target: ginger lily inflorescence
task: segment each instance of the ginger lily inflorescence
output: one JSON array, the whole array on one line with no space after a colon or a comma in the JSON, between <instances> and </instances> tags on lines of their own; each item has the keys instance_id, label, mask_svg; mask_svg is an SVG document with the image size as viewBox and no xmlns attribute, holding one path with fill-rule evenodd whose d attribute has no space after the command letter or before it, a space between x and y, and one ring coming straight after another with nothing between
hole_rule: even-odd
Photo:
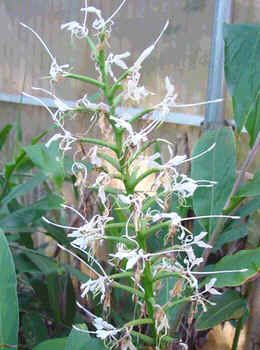
<instances>
[{"instance_id":1,"label":"ginger lily inflorescence","mask_svg":"<svg viewBox=\"0 0 260 350\"><path fill-rule=\"evenodd\" d=\"M134 62L130 63L130 52L116 53L111 52L109 42L115 18L127 1L124 0L109 18L104 18L100 10L92 6L86 1L81 10L84 16L83 23L71 21L62 25L60 29L69 31L72 37L86 41L91 50L91 57L95 64L97 78L74 74L68 64L59 64L43 39L29 26L22 24L37 37L51 59L49 74L52 87L63 79L76 79L92 85L100 91L101 99L99 103L90 101L87 92L72 106L68 106L52 92L40 89L52 97L57 108L55 113L37 97L33 97L42 103L49 113L53 122L59 131L46 142L46 147L50 147L53 142L57 142L63 154L69 151L74 153L74 162L71 169L82 196L86 187L90 187L96 192L100 202L100 213L88 220L82 213L71 206L65 205L64 209L72 212L78 217L77 225L65 226L50 219L44 218L47 223L64 228L71 239L72 250L61 247L83 262L92 273L92 278L81 285L81 295L83 299L91 294L103 304L104 315L91 315L90 331L75 327L80 332L87 332L101 339L109 349L134 350L139 349L140 344L147 344L154 349L165 349L172 340L171 325L167 315L170 308L178 304L189 303L193 310L201 306L204 311L210 302L207 296L221 293L213 287L216 281L216 272L213 278L207 277L206 283L201 283L199 278L212 273L195 271L204 260L197 254L198 248L210 248L206 241L208 232L200 232L195 235L185 223L198 218L182 218L179 213L170 209L169 202L174 198L182 207L200 186L212 187L215 183L206 179L194 180L180 172L180 166L184 163L208 153L215 147L214 143L210 148L190 159L183 155L175 157L172 143L163 139L151 140L151 133L160 127L166 114L175 109L209 103L215 103L219 100L187 104L178 104L174 86L168 77L164 78L166 94L162 101L131 116L117 114L117 107L126 101L138 104L144 101L147 96L152 94L141 82L143 64L156 48L169 25L167 20L155 41L144 50ZM111 142L89 137L85 133L75 134L66 128L66 119L79 111L87 111L93 114L94 125L97 119L106 124L111 133ZM123 290L131 295L135 305L132 314L132 319L120 326L111 325L110 314L112 292L114 288ZM176 281L166 303L160 304L157 297L163 282L174 275ZM166 234L160 240L164 241L164 247L156 250L150 248L149 241L151 237L155 238L163 229ZM147 155L147 150L152 150L155 143L166 147L169 159L163 162L160 152ZM135 121L151 115L155 111L159 112L160 120L146 118L146 125L140 130L136 130ZM110 250L106 264L98 259L97 248L105 244ZM91 163L98 173L95 181L89 186L87 163ZM81 155L76 147L86 143L91 146L88 152ZM115 211L120 211L124 219L118 220ZM90 312L83 306L79 304L80 308L89 316ZM143 190L143 184L145 179L148 183ZM180 339L180 344L185 349L185 344ZM75 251L79 251L81 257L77 256ZM86 257L85 261L81 258L83 253ZM118 77L115 72L121 71ZM115 180L117 185L111 186Z\"/></svg>"}]
</instances>

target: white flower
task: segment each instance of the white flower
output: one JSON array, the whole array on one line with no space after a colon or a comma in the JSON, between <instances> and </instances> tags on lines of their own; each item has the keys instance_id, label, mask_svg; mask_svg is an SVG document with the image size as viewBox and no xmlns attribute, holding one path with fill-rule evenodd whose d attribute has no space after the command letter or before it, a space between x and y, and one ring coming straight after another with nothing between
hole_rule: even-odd
<instances>
[{"instance_id":1,"label":"white flower","mask_svg":"<svg viewBox=\"0 0 260 350\"><path fill-rule=\"evenodd\" d=\"M111 117L109 118L116 122L116 126L127 130L128 134L128 136L124 142L125 147L129 146L133 146L137 148L137 152L139 150L142 144L148 140L148 136L160 123L160 121L155 120L141 130L142 131L136 132L134 131L132 126L131 123L130 123L123 119L121 118Z\"/></svg>"},{"instance_id":2,"label":"white flower","mask_svg":"<svg viewBox=\"0 0 260 350\"><path fill-rule=\"evenodd\" d=\"M214 288L213 287L215 284L217 280L216 278L212 278L207 284L206 282L205 288L205 292L204 290L205 294L207 292L214 295L219 295L223 294L221 293Z\"/></svg>"},{"instance_id":3,"label":"white flower","mask_svg":"<svg viewBox=\"0 0 260 350\"><path fill-rule=\"evenodd\" d=\"M51 52L47 45L44 41L39 35L38 33L34 31L31 27L25 24L21 23L20 23L22 26L29 30L35 35L42 45L50 57L52 62L51 65L49 73L50 73L51 81L58 81L60 77L61 77L68 72L65 71L65 69L69 68L69 64L61 65L58 64L56 59Z\"/></svg>"},{"instance_id":4,"label":"white flower","mask_svg":"<svg viewBox=\"0 0 260 350\"><path fill-rule=\"evenodd\" d=\"M153 214L155 215L150 214L152 218L153 222L156 222L163 219L167 219L171 220L171 225L176 226L180 226L181 224L182 218L175 212L171 212L173 213L159 213Z\"/></svg>"},{"instance_id":5,"label":"white flower","mask_svg":"<svg viewBox=\"0 0 260 350\"><path fill-rule=\"evenodd\" d=\"M194 237L192 244L194 244L202 248L212 248L212 246L204 242L203 239L208 233L203 231L204 232L202 232Z\"/></svg>"},{"instance_id":6,"label":"white flower","mask_svg":"<svg viewBox=\"0 0 260 350\"><path fill-rule=\"evenodd\" d=\"M92 149L91 147L88 153L89 158L90 156L90 160L91 164L99 168L100 167L102 166L102 160L98 157L97 152L98 152L98 148L97 146L93 146Z\"/></svg>"},{"instance_id":7,"label":"white flower","mask_svg":"<svg viewBox=\"0 0 260 350\"><path fill-rule=\"evenodd\" d=\"M111 30L107 27L110 27L113 23L113 19L120 10L124 4L125 4L126 0L124 0L119 6L107 20L104 19L100 10L95 7L91 6L88 6L87 1L85 1L85 7L80 10L84 12L85 12L85 18L84 23L86 24L87 20L87 16L90 12L90 14L94 14L96 17L92 24L93 29L94 29L99 32L105 31L105 30L109 32Z\"/></svg>"},{"instance_id":8,"label":"white flower","mask_svg":"<svg viewBox=\"0 0 260 350\"><path fill-rule=\"evenodd\" d=\"M100 102L102 103L94 103L89 100L87 94L85 94L79 101L78 99L78 103L82 103L86 108L87 109L94 111L98 111L100 110L106 112L110 111L109 110L109 106L107 104Z\"/></svg>"},{"instance_id":9,"label":"white flower","mask_svg":"<svg viewBox=\"0 0 260 350\"><path fill-rule=\"evenodd\" d=\"M169 21L167 21L163 28L161 32L153 44L144 50L136 61L133 67L134 67L134 70L138 70L141 68L142 64L150 55L153 51L163 35L167 29L169 24Z\"/></svg>"},{"instance_id":10,"label":"white flower","mask_svg":"<svg viewBox=\"0 0 260 350\"><path fill-rule=\"evenodd\" d=\"M102 240L104 236L105 232L105 227L106 223L112 220L112 218L107 216L94 215L90 220L84 219L85 223L81 226L77 228L74 228L73 232L69 234L67 236L75 239L70 243L72 244L79 247L79 248L84 250L88 247L90 247L93 242L97 240Z\"/></svg>"},{"instance_id":11,"label":"white flower","mask_svg":"<svg viewBox=\"0 0 260 350\"><path fill-rule=\"evenodd\" d=\"M161 103L154 108L158 108L163 116L169 113L171 108L175 106L176 104L176 100L178 95L175 93L175 89L174 85L172 85L168 77L165 78L166 95Z\"/></svg>"},{"instance_id":12,"label":"white flower","mask_svg":"<svg viewBox=\"0 0 260 350\"><path fill-rule=\"evenodd\" d=\"M203 261L203 258L201 257L197 258L194 252L192 247L191 246L186 248L187 260L185 257L184 261L185 265L186 263L187 269L188 274L191 270L193 268L200 265Z\"/></svg>"},{"instance_id":13,"label":"white flower","mask_svg":"<svg viewBox=\"0 0 260 350\"><path fill-rule=\"evenodd\" d=\"M55 124L61 129L62 133L57 133L46 143L46 147L50 146L52 142L60 140L59 146L61 150L66 151L71 149L71 144L77 141L77 137L73 135L70 131L66 130L64 126L63 116L65 112L73 111L72 107L68 106L61 100L56 96L47 90L41 88L37 88L33 87L34 90L42 91L46 93L54 98L54 102L57 107L57 111L53 112L42 99L23 92L23 95L34 99L43 105L50 115Z\"/></svg>"},{"instance_id":14,"label":"white flower","mask_svg":"<svg viewBox=\"0 0 260 350\"><path fill-rule=\"evenodd\" d=\"M51 78L51 82L52 81L58 82L61 77L67 73L66 69L70 68L68 64L60 65L57 63L56 59L54 59L51 64L51 66L49 72Z\"/></svg>"},{"instance_id":15,"label":"white flower","mask_svg":"<svg viewBox=\"0 0 260 350\"><path fill-rule=\"evenodd\" d=\"M90 292L93 294L94 298L99 295L101 295L100 300L102 302L104 301L106 296L107 288L110 282L109 281L106 276L101 276L94 280L89 280L85 283L82 284L80 288L81 288L82 291L81 296L83 298Z\"/></svg>"},{"instance_id":16,"label":"white flower","mask_svg":"<svg viewBox=\"0 0 260 350\"><path fill-rule=\"evenodd\" d=\"M202 306L204 312L208 311L207 310L207 304L213 305L217 305L215 303L209 300L204 297L204 294L208 293L214 295L220 295L222 294L213 287L215 284L217 279L216 278L212 278L205 286L205 289L202 291L201 292L197 291L191 298L192 301L195 301Z\"/></svg>"},{"instance_id":17,"label":"white flower","mask_svg":"<svg viewBox=\"0 0 260 350\"><path fill-rule=\"evenodd\" d=\"M103 318L96 317L94 320L93 324L96 329L96 336L101 339L104 340L116 340L115 336L121 331L121 329L117 329L112 325L102 319Z\"/></svg>"},{"instance_id":18,"label":"white flower","mask_svg":"<svg viewBox=\"0 0 260 350\"><path fill-rule=\"evenodd\" d=\"M112 65L115 65L119 67L124 70L127 70L128 68L127 64L124 61L124 59L128 58L130 56L130 52L127 51L127 52L121 54L117 54L115 55L111 53L108 57L106 61L106 64L108 72L113 79L116 80L116 78L114 74L112 69Z\"/></svg>"},{"instance_id":19,"label":"white flower","mask_svg":"<svg viewBox=\"0 0 260 350\"><path fill-rule=\"evenodd\" d=\"M125 92L124 93L124 99L127 100L129 99L135 102L140 103L141 100L148 96L151 92L147 90L144 86L139 86L139 83L141 75L138 70L133 70L132 72L127 79L126 88Z\"/></svg>"},{"instance_id":20,"label":"white flower","mask_svg":"<svg viewBox=\"0 0 260 350\"><path fill-rule=\"evenodd\" d=\"M110 254L111 257L119 259L120 261L124 259L127 259L126 270L130 270L131 269L141 260L142 262L144 261L146 257L142 249L136 249L130 250L126 249L124 245L119 243L117 247L118 249L117 253L113 254Z\"/></svg>"},{"instance_id":21,"label":"white flower","mask_svg":"<svg viewBox=\"0 0 260 350\"><path fill-rule=\"evenodd\" d=\"M72 144L77 141L77 138L73 136L70 132L64 129L64 133L62 134L60 133L56 134L50 138L48 142L44 145L48 148L51 144L52 142L59 141L59 149L65 152L71 149Z\"/></svg>"},{"instance_id":22,"label":"white flower","mask_svg":"<svg viewBox=\"0 0 260 350\"><path fill-rule=\"evenodd\" d=\"M63 30L65 29L71 32L71 36L75 36L76 38L81 39L87 36L88 34L88 29L83 25L75 21L71 21L71 22L66 23L62 25L61 26L61 30Z\"/></svg>"},{"instance_id":23,"label":"white flower","mask_svg":"<svg viewBox=\"0 0 260 350\"><path fill-rule=\"evenodd\" d=\"M185 175L182 175L174 177L172 188L172 191L177 192L181 198L188 198L192 196L198 187L198 186L197 182Z\"/></svg>"},{"instance_id":24,"label":"white flower","mask_svg":"<svg viewBox=\"0 0 260 350\"><path fill-rule=\"evenodd\" d=\"M134 64L130 70L131 73L128 78L126 87L126 91L124 95L124 99L127 100L129 99L133 101L138 103L144 98L151 94L144 86L139 86L140 78L141 76L140 71L142 67L143 62L148 58L155 48L157 44L168 27L169 21L167 21L163 29L158 37L152 45L151 45L143 51Z\"/></svg>"}]
</instances>

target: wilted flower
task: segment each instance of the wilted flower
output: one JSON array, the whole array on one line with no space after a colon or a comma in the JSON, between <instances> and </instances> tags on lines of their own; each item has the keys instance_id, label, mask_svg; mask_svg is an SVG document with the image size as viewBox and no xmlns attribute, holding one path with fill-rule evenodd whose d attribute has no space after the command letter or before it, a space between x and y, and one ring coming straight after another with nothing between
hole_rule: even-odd
<instances>
[{"instance_id":1,"label":"wilted flower","mask_svg":"<svg viewBox=\"0 0 260 350\"><path fill-rule=\"evenodd\" d=\"M110 175L106 173L102 172L101 172L97 178L93 186L98 188L98 197L100 198L101 202L106 209L106 205L107 197L105 191L105 187L110 183L111 179Z\"/></svg>"},{"instance_id":2,"label":"wilted flower","mask_svg":"<svg viewBox=\"0 0 260 350\"><path fill-rule=\"evenodd\" d=\"M157 307L157 309L155 313L155 326L157 334L159 334L163 333L165 336L170 328L167 316L163 308L158 305L156 305Z\"/></svg>"},{"instance_id":3,"label":"wilted flower","mask_svg":"<svg viewBox=\"0 0 260 350\"><path fill-rule=\"evenodd\" d=\"M132 339L129 333L127 331L127 333L121 340L120 338L119 344L120 346L120 350L137 350L137 349L132 342Z\"/></svg>"}]
</instances>

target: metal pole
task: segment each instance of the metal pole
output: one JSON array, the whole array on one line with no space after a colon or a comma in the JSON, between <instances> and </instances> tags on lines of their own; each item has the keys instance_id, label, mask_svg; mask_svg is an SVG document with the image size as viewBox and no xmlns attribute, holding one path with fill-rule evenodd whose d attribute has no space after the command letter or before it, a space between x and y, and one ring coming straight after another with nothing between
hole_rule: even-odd
<instances>
[{"instance_id":1,"label":"metal pole","mask_svg":"<svg viewBox=\"0 0 260 350\"><path fill-rule=\"evenodd\" d=\"M214 18L212 32L211 49L208 79L207 100L211 100L219 98L224 98L225 93L224 74L224 53L223 30L223 26L224 22L230 23L232 18L232 0L215 0ZM204 129L215 129L225 124L224 115L224 101L219 103L209 104L206 107L205 116L205 120Z\"/></svg>"}]
</instances>

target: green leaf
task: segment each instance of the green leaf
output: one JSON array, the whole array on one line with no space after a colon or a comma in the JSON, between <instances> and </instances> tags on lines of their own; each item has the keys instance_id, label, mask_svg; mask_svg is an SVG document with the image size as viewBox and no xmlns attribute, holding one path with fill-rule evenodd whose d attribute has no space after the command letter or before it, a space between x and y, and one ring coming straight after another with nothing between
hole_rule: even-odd
<instances>
[{"instance_id":1,"label":"green leaf","mask_svg":"<svg viewBox=\"0 0 260 350\"><path fill-rule=\"evenodd\" d=\"M259 104L260 90L260 63L259 59L260 55L260 25L238 24L225 24L224 27L225 53L225 72L227 83L233 102L234 116L237 124L238 130L240 133L245 123L251 138L251 143L258 133L260 125L259 120Z\"/></svg>"},{"instance_id":2,"label":"green leaf","mask_svg":"<svg viewBox=\"0 0 260 350\"><path fill-rule=\"evenodd\" d=\"M83 332L73 329L70 334L68 338L65 350L104 350L106 349L103 343L103 342L98 339L91 337L88 333L84 332L84 330L86 331L87 329L85 325L77 325L77 328L82 328Z\"/></svg>"},{"instance_id":3,"label":"green leaf","mask_svg":"<svg viewBox=\"0 0 260 350\"><path fill-rule=\"evenodd\" d=\"M241 187L236 195L236 197L251 197L260 196L260 172L257 172L252 180L249 180L246 184Z\"/></svg>"},{"instance_id":4,"label":"green leaf","mask_svg":"<svg viewBox=\"0 0 260 350\"><path fill-rule=\"evenodd\" d=\"M29 181L23 183L16 186L9 192L7 196L5 196L2 202L2 205L6 205L7 204L12 200L20 196L24 195L29 192L30 192L37 186L41 183L43 182L46 177L44 174L40 173L36 173Z\"/></svg>"},{"instance_id":5,"label":"green leaf","mask_svg":"<svg viewBox=\"0 0 260 350\"><path fill-rule=\"evenodd\" d=\"M57 186L61 186L63 182L64 178L64 170L62 158L57 144L53 142L48 148L43 144L38 144L25 147L24 149L27 155L39 169L41 169L48 177L52 177L57 185Z\"/></svg>"},{"instance_id":6,"label":"green leaf","mask_svg":"<svg viewBox=\"0 0 260 350\"><path fill-rule=\"evenodd\" d=\"M251 112L250 113L246 122L246 128L248 132L249 136L249 143L252 148L260 130L260 94L259 92L255 102L255 107L253 107Z\"/></svg>"},{"instance_id":7,"label":"green leaf","mask_svg":"<svg viewBox=\"0 0 260 350\"><path fill-rule=\"evenodd\" d=\"M245 283L250 279L257 275L260 270L260 248L255 249L242 250L233 255L226 256L214 265L215 266L211 265L206 268L207 271L229 271L245 269L247 270L243 272L237 272L221 273L214 275L217 279L215 286L219 288L226 287L232 287L241 285Z\"/></svg>"},{"instance_id":8,"label":"green leaf","mask_svg":"<svg viewBox=\"0 0 260 350\"><path fill-rule=\"evenodd\" d=\"M213 252L221 248L224 244L234 241L238 240L246 236L247 236L248 229L248 225L246 224L242 224L235 226L224 231L221 234L218 238L213 247Z\"/></svg>"},{"instance_id":9,"label":"green leaf","mask_svg":"<svg viewBox=\"0 0 260 350\"><path fill-rule=\"evenodd\" d=\"M17 349L18 334L19 326L19 320L18 301L16 288L17 288L15 268L11 252L10 251L7 240L5 236L1 230L0 232L0 266L2 267L0 275L0 283L1 287L0 300L0 344L3 349L8 349L8 346Z\"/></svg>"},{"instance_id":10,"label":"green leaf","mask_svg":"<svg viewBox=\"0 0 260 350\"><path fill-rule=\"evenodd\" d=\"M61 274L53 273L46 276L49 306L53 316L55 322L59 324L61 323L71 327L74 320L76 309L76 299L72 283L70 278L68 274Z\"/></svg>"},{"instance_id":11,"label":"green leaf","mask_svg":"<svg viewBox=\"0 0 260 350\"><path fill-rule=\"evenodd\" d=\"M207 306L207 312L201 312L197 320L195 325L197 330L205 330L213 327L225 321L232 319L238 319L243 315L247 308L247 304L246 300L240 297L238 292L230 290L221 295L215 296L210 300L217 305L211 305Z\"/></svg>"},{"instance_id":12,"label":"green leaf","mask_svg":"<svg viewBox=\"0 0 260 350\"><path fill-rule=\"evenodd\" d=\"M0 150L1 150L5 143L10 132L12 128L12 125L10 124L8 124L0 130Z\"/></svg>"},{"instance_id":13,"label":"green leaf","mask_svg":"<svg viewBox=\"0 0 260 350\"><path fill-rule=\"evenodd\" d=\"M198 142L193 152L193 156L197 155L206 150L216 142L214 149L199 158L192 161L192 168L191 175L194 180L209 180L217 182L217 184L209 188L201 187L196 190L193 199L193 206L197 216L210 215L217 215L221 214L224 206L231 192L236 176L236 153L234 136L232 130L229 128L220 128L222 129L205 132ZM205 219L200 222L208 232L211 233L215 225L216 219Z\"/></svg>"},{"instance_id":14,"label":"green leaf","mask_svg":"<svg viewBox=\"0 0 260 350\"><path fill-rule=\"evenodd\" d=\"M160 305L164 305L168 303L169 301L170 293L176 285L176 283L179 279L179 277L170 277L161 280L161 285L160 289L156 298L156 302ZM183 310L183 303L180 303L173 307L169 308L166 312L170 325L172 325L177 322L178 322L179 313ZM175 300L170 300L173 301Z\"/></svg>"},{"instance_id":15,"label":"green leaf","mask_svg":"<svg viewBox=\"0 0 260 350\"><path fill-rule=\"evenodd\" d=\"M10 232L10 231L19 230L26 228L33 223L38 220L47 212L53 209L59 209L63 201L59 196L55 195L49 195L34 203L30 206L16 210L0 220L0 227L4 230Z\"/></svg>"},{"instance_id":16,"label":"green leaf","mask_svg":"<svg viewBox=\"0 0 260 350\"><path fill-rule=\"evenodd\" d=\"M235 213L235 215L237 215L241 217L244 217L252 214L257 210L260 208L260 196L256 196L258 197L254 198L250 201L241 206Z\"/></svg>"},{"instance_id":17,"label":"green leaf","mask_svg":"<svg viewBox=\"0 0 260 350\"><path fill-rule=\"evenodd\" d=\"M23 248L24 254L38 269L40 271L45 275L47 275L55 273L62 270L60 266L57 264L55 260L40 253L35 250L31 250L29 249Z\"/></svg>"},{"instance_id":18,"label":"green leaf","mask_svg":"<svg viewBox=\"0 0 260 350\"><path fill-rule=\"evenodd\" d=\"M32 348L32 347L48 338L48 333L47 328L42 317L43 316L40 316L38 312L30 312L23 315L21 322L23 335L26 341L26 343L27 347Z\"/></svg>"},{"instance_id":19,"label":"green leaf","mask_svg":"<svg viewBox=\"0 0 260 350\"><path fill-rule=\"evenodd\" d=\"M35 347L34 346L33 350L65 350L67 339L66 337L62 338L57 338L45 341L41 343Z\"/></svg>"}]
</instances>

